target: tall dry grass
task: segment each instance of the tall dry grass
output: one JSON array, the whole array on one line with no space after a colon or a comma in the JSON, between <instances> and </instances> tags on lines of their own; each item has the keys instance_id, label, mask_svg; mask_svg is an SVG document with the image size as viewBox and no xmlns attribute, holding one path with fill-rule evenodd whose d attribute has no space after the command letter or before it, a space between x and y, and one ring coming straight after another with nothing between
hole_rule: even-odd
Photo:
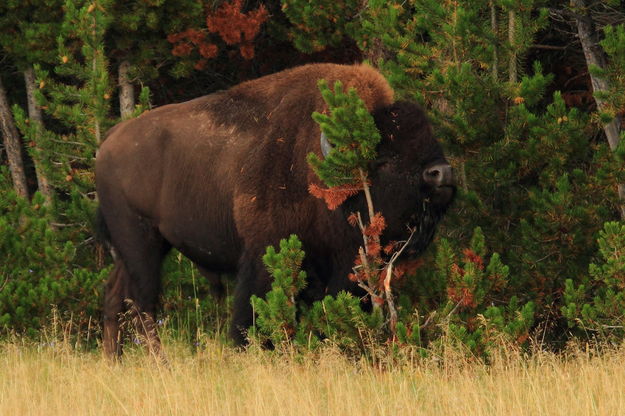
<instances>
[{"instance_id":1,"label":"tall dry grass","mask_svg":"<svg viewBox=\"0 0 625 416\"><path fill-rule=\"evenodd\" d=\"M159 367L139 350L129 351L121 364L112 365L96 353L77 352L63 343L55 346L28 345L20 341L0 343L0 415L348 415L625 415L625 351L617 350L595 357L584 353L570 354L565 358L540 352L529 358L512 355L496 358L490 366L447 359L443 361L428 360L391 366L382 371L369 364L351 362L331 351L305 358L259 351L236 352L216 342L200 353L192 354L180 345L169 346L170 368Z\"/></svg>"}]
</instances>

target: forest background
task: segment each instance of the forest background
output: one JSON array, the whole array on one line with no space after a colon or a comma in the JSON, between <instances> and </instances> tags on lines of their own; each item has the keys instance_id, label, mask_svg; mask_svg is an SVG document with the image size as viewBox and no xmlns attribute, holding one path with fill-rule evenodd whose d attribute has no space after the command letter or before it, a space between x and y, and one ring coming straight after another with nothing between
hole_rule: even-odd
<instances>
[{"instance_id":1,"label":"forest background","mask_svg":"<svg viewBox=\"0 0 625 416\"><path fill-rule=\"evenodd\" d=\"M486 356L500 344L559 349L571 339L620 343L625 335L625 123L625 6L620 1L448 0L369 1L343 0L222 1L170 0L99 1L5 0L0 5L0 113L2 140L0 168L0 333L37 336L53 316L66 322L66 333L82 339L97 340L104 283L112 260L94 235L96 198L92 162L108 127L147 109L204 95L264 75L307 62L370 63L385 75L399 97L418 101L427 111L459 179L458 199L439 228L436 240L420 260L393 276L399 322L393 345L412 347L424 355L439 343L453 343L474 356ZM207 281L177 252L166 262L163 300L165 326L193 345L201 345L206 335L223 337L229 303L214 300ZM388 341L387 319L362 310L351 297L327 298L300 327L357 354ZM268 329L263 335L278 343L284 338ZM314 347L309 335L299 344Z\"/></svg>"}]
</instances>

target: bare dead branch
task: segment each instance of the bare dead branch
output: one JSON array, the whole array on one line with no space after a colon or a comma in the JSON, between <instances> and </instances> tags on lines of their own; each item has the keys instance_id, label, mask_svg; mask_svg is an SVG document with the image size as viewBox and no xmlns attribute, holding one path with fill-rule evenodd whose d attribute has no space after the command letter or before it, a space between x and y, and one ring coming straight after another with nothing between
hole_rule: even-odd
<instances>
[{"instance_id":1,"label":"bare dead branch","mask_svg":"<svg viewBox=\"0 0 625 416\"><path fill-rule=\"evenodd\" d=\"M394 337L396 333L397 316L390 284L392 276L394 264L410 242L416 230L411 229L411 233L400 249L393 254L387 265L385 278L384 285L385 295L389 311L389 318L391 333Z\"/></svg>"}]
</instances>

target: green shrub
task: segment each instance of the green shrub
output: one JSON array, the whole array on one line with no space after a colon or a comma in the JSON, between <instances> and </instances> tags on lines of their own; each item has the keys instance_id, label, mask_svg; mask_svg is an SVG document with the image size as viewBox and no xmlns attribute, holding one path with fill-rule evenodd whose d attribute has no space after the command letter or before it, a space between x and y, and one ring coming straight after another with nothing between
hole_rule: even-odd
<instances>
[{"instance_id":1,"label":"green shrub","mask_svg":"<svg viewBox=\"0 0 625 416\"><path fill-rule=\"evenodd\" d=\"M297 295L304 287L306 274L300 270L304 254L301 243L296 236L281 240L279 253L272 247L268 247L264 260L274 279L271 290L264 299L253 296L252 303L257 314L256 322L249 332L250 336L262 342L269 340L276 346L290 344L300 348L315 349L322 341L331 343L350 355L370 355L372 351L386 344L415 347L426 354L429 346L448 341L462 345L462 349L478 357L487 357L491 350L502 345L526 345L534 321L535 307L533 301L521 302L516 295L504 302L501 297L508 283L509 271L496 252L488 256L481 230L476 228L469 248L462 250L462 261L457 261L458 256L446 240L441 241L437 255L437 268L426 272L442 292L439 303L424 304L403 302L394 340L381 308L367 309L358 297L342 292L335 296L329 296L308 306L297 302Z\"/></svg>"},{"instance_id":2,"label":"green shrub","mask_svg":"<svg viewBox=\"0 0 625 416\"><path fill-rule=\"evenodd\" d=\"M591 336L599 336L603 339L621 341L625 333L625 224L621 222L607 222L599 235L598 240L600 261L589 265L589 277L584 284L575 285L572 279L567 279L563 293L564 303L561 309L562 315L566 318L569 329L576 330L578 335Z\"/></svg>"},{"instance_id":3,"label":"green shrub","mask_svg":"<svg viewBox=\"0 0 625 416\"><path fill-rule=\"evenodd\" d=\"M83 266L77 244L68 239L65 231L52 229L50 225L51 220L42 196L37 192L30 203L18 197L11 191L5 191L0 199L0 251L3 260L0 264L0 331L4 333L16 331L34 336L47 323L54 305L79 328L85 328L91 323L95 328L99 319L101 286L108 272L108 268L100 270ZM0 173L0 189L9 190L6 172Z\"/></svg>"},{"instance_id":4,"label":"green shrub","mask_svg":"<svg viewBox=\"0 0 625 416\"><path fill-rule=\"evenodd\" d=\"M251 296L251 302L254 310L257 315L255 324L250 330L249 335L253 337L259 337L262 342L269 340L275 345L279 345L292 337L295 332L296 324L296 298L298 294L306 285L306 273L300 270L304 257L304 253L301 249L302 245L297 236L292 235L287 239L281 239L280 244L280 251L276 252L273 246L268 247L266 253L263 257L263 261L268 270L273 277L272 288L263 299L256 296Z\"/></svg>"}]
</instances>

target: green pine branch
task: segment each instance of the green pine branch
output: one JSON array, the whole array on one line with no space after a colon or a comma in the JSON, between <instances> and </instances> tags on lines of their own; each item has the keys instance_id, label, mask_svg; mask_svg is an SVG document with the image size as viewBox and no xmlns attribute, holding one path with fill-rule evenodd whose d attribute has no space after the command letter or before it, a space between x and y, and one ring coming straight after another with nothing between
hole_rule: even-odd
<instances>
[{"instance_id":1,"label":"green pine branch","mask_svg":"<svg viewBox=\"0 0 625 416\"><path fill-rule=\"evenodd\" d=\"M376 148L381 138L372 116L353 87L345 94L341 81L336 81L333 92L329 87L327 81L322 79L318 84L322 96L328 107L329 114L313 113L312 117L320 126L321 130L332 147L328 155L322 159L312 152L307 157L308 162L322 181L329 187L358 183L360 182L359 169L366 171L367 163L377 156Z\"/></svg>"}]
</instances>

